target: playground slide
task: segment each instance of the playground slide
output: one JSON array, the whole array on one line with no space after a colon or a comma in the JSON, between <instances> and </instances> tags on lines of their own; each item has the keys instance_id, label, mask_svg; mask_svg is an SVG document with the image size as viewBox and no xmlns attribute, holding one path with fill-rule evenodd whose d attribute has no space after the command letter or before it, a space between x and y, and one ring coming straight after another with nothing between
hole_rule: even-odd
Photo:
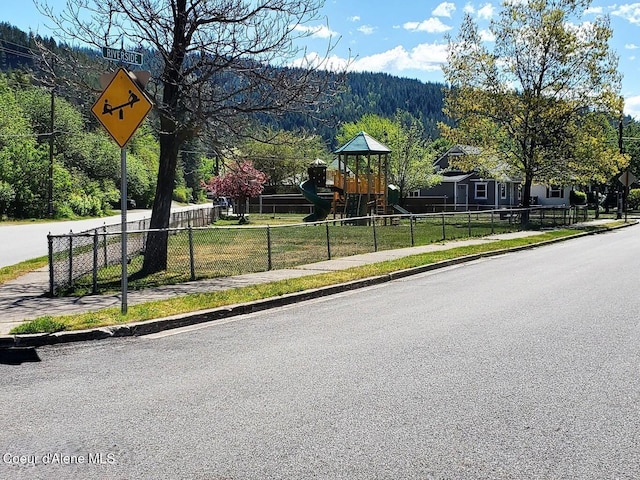
<instances>
[{"instance_id":1,"label":"playground slide","mask_svg":"<svg viewBox=\"0 0 640 480\"><path fill-rule=\"evenodd\" d=\"M308 179L299 185L299 189L305 198L314 205L314 212L304 218L303 221L308 222L321 221L326 219L331 209L331 202L318 196L316 187L312 180Z\"/></svg>"},{"instance_id":2,"label":"playground slide","mask_svg":"<svg viewBox=\"0 0 640 480\"><path fill-rule=\"evenodd\" d=\"M410 212L399 205L397 204L392 205L392 207L395 211L399 212L399 213L404 215L411 214L411 212Z\"/></svg>"}]
</instances>

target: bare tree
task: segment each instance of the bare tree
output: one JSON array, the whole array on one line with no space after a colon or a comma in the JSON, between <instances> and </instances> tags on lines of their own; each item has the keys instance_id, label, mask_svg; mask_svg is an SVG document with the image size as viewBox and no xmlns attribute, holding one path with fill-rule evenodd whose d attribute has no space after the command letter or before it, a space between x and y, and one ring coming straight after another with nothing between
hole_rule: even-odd
<instances>
[{"instance_id":1,"label":"bare tree","mask_svg":"<svg viewBox=\"0 0 640 480\"><path fill-rule=\"evenodd\" d=\"M151 220L151 229L162 229L168 227L179 149L184 142L207 132L209 137L214 139L211 149L223 148L245 132L255 114L278 114L286 112L312 112L331 96L342 76L327 71L323 62L307 62L304 68L286 68L294 59L305 58L301 41L313 31L311 23L319 21L323 0L68 0L65 10L58 14L43 0L38 0L40 10L54 21L65 41L99 49L108 46L146 50L149 60L144 62L151 71L152 77L147 89L155 105L160 146L159 173ZM167 268L167 232L154 232L148 236L142 274L147 275ZM331 38L327 44L326 60L334 44Z\"/></svg>"}]
</instances>

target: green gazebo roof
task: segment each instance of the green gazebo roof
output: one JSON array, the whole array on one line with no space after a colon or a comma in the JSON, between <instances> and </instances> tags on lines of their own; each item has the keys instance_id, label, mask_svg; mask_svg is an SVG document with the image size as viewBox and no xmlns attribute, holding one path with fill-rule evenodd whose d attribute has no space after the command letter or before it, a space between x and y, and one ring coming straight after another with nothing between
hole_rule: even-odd
<instances>
[{"instance_id":1,"label":"green gazebo roof","mask_svg":"<svg viewBox=\"0 0 640 480\"><path fill-rule=\"evenodd\" d=\"M336 154L351 154L355 155L362 154L386 154L391 153L391 150L385 145L375 139L363 131L355 136L348 142L333 152Z\"/></svg>"}]
</instances>

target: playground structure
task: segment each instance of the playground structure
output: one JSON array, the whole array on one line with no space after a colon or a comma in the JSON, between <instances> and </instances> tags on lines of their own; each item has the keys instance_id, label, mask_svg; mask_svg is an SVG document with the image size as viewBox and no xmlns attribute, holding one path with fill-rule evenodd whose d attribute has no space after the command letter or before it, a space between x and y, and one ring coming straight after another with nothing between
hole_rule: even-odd
<instances>
[{"instance_id":1,"label":"playground structure","mask_svg":"<svg viewBox=\"0 0 640 480\"><path fill-rule=\"evenodd\" d=\"M308 168L309 178L299 186L300 191L314 206L314 212L303 219L306 222L322 221L331 214L336 218L362 217L372 213L385 214L398 203L398 192L395 187L387 185L389 163L388 158L391 151L387 146L379 142L365 132L360 132L348 142L334 152L338 156L331 169L321 160L314 161ZM334 193L331 201L318 195L318 188L325 188Z\"/></svg>"}]
</instances>

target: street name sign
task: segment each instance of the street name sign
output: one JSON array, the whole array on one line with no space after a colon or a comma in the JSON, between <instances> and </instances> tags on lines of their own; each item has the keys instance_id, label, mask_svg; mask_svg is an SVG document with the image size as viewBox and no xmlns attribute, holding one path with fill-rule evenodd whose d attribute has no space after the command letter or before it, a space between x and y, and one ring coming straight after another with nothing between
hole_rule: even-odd
<instances>
[{"instance_id":1,"label":"street name sign","mask_svg":"<svg viewBox=\"0 0 640 480\"><path fill-rule=\"evenodd\" d=\"M142 65L143 61L143 55L136 52L126 51L122 49L117 49L106 47L102 47L102 55L104 59L110 60L118 62L126 63L138 65Z\"/></svg>"},{"instance_id":2,"label":"street name sign","mask_svg":"<svg viewBox=\"0 0 640 480\"><path fill-rule=\"evenodd\" d=\"M94 115L121 148L125 146L152 108L152 104L134 80L130 77L125 69L119 68L105 89L96 101L91 110Z\"/></svg>"}]
</instances>

